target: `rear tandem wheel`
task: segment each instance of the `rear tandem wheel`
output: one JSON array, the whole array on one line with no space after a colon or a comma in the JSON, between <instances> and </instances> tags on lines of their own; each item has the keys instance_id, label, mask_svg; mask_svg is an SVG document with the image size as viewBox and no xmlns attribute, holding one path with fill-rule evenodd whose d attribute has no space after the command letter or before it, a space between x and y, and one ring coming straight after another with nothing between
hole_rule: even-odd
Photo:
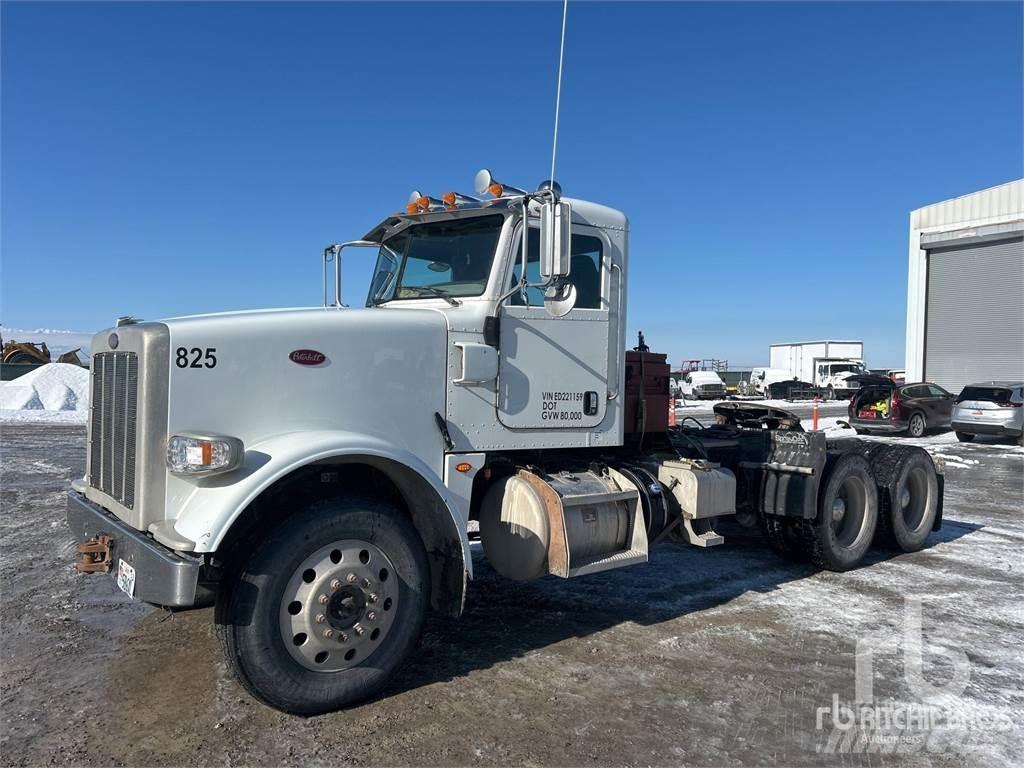
<instances>
[{"instance_id":1,"label":"rear tandem wheel","mask_svg":"<svg viewBox=\"0 0 1024 768\"><path fill-rule=\"evenodd\" d=\"M864 557L874 537L878 521L878 493L869 462L860 453L848 452L829 456L826 462L824 481L819 490L817 518L801 521L796 528L812 563L821 568L836 571L845 571L856 567Z\"/></svg>"}]
</instances>

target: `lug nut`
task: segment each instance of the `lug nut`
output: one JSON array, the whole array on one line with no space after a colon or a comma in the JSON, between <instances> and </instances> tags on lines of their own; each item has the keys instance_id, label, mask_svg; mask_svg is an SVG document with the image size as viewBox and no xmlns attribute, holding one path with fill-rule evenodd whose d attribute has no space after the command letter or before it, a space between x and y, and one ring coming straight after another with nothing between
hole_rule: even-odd
<instances>
[{"instance_id":1,"label":"lug nut","mask_svg":"<svg viewBox=\"0 0 1024 768\"><path fill-rule=\"evenodd\" d=\"M368 589L371 585L371 583L369 579L365 578L362 581L362 587Z\"/></svg>"},{"instance_id":2,"label":"lug nut","mask_svg":"<svg viewBox=\"0 0 1024 768\"><path fill-rule=\"evenodd\" d=\"M324 632L324 637L329 639L333 637L335 632L331 629L326 629Z\"/></svg>"},{"instance_id":3,"label":"lug nut","mask_svg":"<svg viewBox=\"0 0 1024 768\"><path fill-rule=\"evenodd\" d=\"M353 627L355 632L358 636L362 636L365 632L364 628L358 624Z\"/></svg>"},{"instance_id":4,"label":"lug nut","mask_svg":"<svg viewBox=\"0 0 1024 768\"><path fill-rule=\"evenodd\" d=\"M370 603L375 603L378 599L378 595L375 593L369 593L367 597L367 601Z\"/></svg>"},{"instance_id":5,"label":"lug nut","mask_svg":"<svg viewBox=\"0 0 1024 768\"><path fill-rule=\"evenodd\" d=\"M338 640L342 643L346 643L349 639L348 635L344 632L340 632L338 636Z\"/></svg>"},{"instance_id":6,"label":"lug nut","mask_svg":"<svg viewBox=\"0 0 1024 768\"><path fill-rule=\"evenodd\" d=\"M316 616L315 621L318 623L324 623L326 619L325 620L325 615L321 614L320 614Z\"/></svg>"},{"instance_id":7,"label":"lug nut","mask_svg":"<svg viewBox=\"0 0 1024 768\"><path fill-rule=\"evenodd\" d=\"M323 594L321 594L318 599L318 600L320 604L324 604L328 603L329 599L327 595Z\"/></svg>"},{"instance_id":8,"label":"lug nut","mask_svg":"<svg viewBox=\"0 0 1024 768\"><path fill-rule=\"evenodd\" d=\"M346 581L350 583L354 583L357 579L357 575L353 573L349 573L346 577Z\"/></svg>"},{"instance_id":9,"label":"lug nut","mask_svg":"<svg viewBox=\"0 0 1024 768\"><path fill-rule=\"evenodd\" d=\"M333 590L337 590L341 586L341 582L337 579L333 579L330 584L331 589Z\"/></svg>"},{"instance_id":10,"label":"lug nut","mask_svg":"<svg viewBox=\"0 0 1024 768\"><path fill-rule=\"evenodd\" d=\"M374 611L369 611L366 615L367 620L371 621L375 621L376 615Z\"/></svg>"}]
</instances>

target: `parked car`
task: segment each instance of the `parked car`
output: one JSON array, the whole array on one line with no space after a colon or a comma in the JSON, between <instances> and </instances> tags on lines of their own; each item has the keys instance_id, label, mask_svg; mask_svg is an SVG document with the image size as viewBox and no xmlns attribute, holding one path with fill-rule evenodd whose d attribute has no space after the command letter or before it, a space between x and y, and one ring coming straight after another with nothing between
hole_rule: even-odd
<instances>
[{"instance_id":1,"label":"parked car","mask_svg":"<svg viewBox=\"0 0 1024 768\"><path fill-rule=\"evenodd\" d=\"M848 409L849 423L858 433L877 432L905 432L912 437L921 437L929 429L950 427L952 415L954 396L936 384L928 382L898 384L888 377L876 374L861 374L849 377L859 383L861 389L852 397Z\"/></svg>"},{"instance_id":2,"label":"parked car","mask_svg":"<svg viewBox=\"0 0 1024 768\"><path fill-rule=\"evenodd\" d=\"M721 378L714 371L691 371L686 373L680 384L681 390L684 397L692 399L724 399L727 393L725 385Z\"/></svg>"},{"instance_id":3,"label":"parked car","mask_svg":"<svg viewBox=\"0 0 1024 768\"><path fill-rule=\"evenodd\" d=\"M977 435L990 435L1014 438L1019 443L1024 445L1024 382L993 381L966 386L956 399L952 415L952 427L960 441L969 442Z\"/></svg>"}]
</instances>

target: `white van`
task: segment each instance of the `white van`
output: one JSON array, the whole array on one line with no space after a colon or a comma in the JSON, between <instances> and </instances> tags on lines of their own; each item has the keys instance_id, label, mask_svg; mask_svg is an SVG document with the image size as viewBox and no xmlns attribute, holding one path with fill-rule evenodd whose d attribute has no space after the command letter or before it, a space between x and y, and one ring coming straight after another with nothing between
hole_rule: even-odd
<instances>
[{"instance_id":1,"label":"white van","mask_svg":"<svg viewBox=\"0 0 1024 768\"><path fill-rule=\"evenodd\" d=\"M714 371L690 371L681 379L680 388L684 397L691 399L726 399L726 388L722 379Z\"/></svg>"},{"instance_id":2,"label":"white van","mask_svg":"<svg viewBox=\"0 0 1024 768\"><path fill-rule=\"evenodd\" d=\"M768 387L775 382L791 381L796 379L790 371L784 369L768 367L756 367L751 370L750 379L750 387L752 394L756 394L764 397L769 397Z\"/></svg>"}]
</instances>

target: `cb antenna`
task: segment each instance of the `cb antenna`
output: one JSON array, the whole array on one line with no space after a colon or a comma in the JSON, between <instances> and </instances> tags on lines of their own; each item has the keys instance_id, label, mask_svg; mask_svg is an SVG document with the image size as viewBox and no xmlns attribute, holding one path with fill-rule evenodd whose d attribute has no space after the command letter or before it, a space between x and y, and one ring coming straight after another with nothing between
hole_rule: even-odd
<instances>
[{"instance_id":1,"label":"cb antenna","mask_svg":"<svg viewBox=\"0 0 1024 768\"><path fill-rule=\"evenodd\" d=\"M555 179L555 171L558 135L558 129L560 105L560 100L564 55L564 49L568 3L568 0L563 0L563 11L559 60L557 82L554 127L550 178L553 186Z\"/></svg>"}]
</instances>

